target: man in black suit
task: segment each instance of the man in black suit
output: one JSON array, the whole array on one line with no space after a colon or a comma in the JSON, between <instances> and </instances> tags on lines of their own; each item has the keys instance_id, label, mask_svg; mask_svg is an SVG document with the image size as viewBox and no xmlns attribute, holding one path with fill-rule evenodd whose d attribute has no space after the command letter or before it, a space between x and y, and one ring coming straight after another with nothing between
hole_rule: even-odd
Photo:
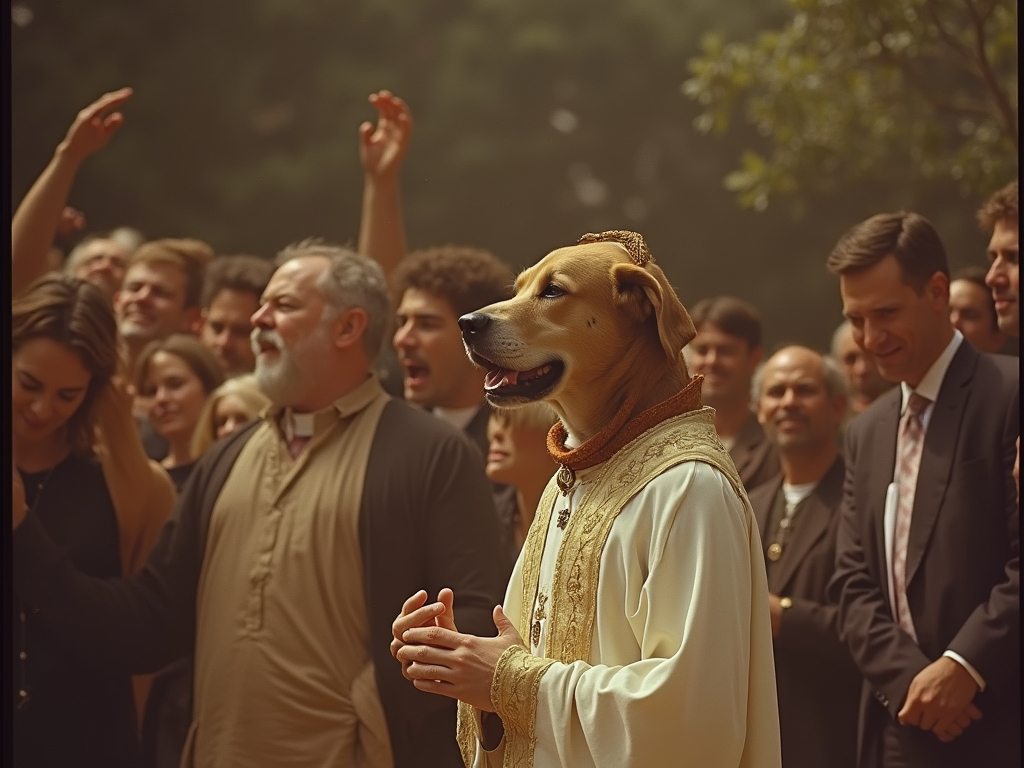
<instances>
[{"instance_id":1,"label":"man in black suit","mask_svg":"<svg viewBox=\"0 0 1024 768\"><path fill-rule=\"evenodd\" d=\"M845 456L848 463L837 543L836 572L829 590L839 607L838 628L865 680L859 716L859 766L1020 766L1019 516L1013 485L1014 442L1019 430L1019 373L1016 359L978 353L951 325L948 316L948 268L944 248L933 226L920 215L904 212L874 216L846 232L828 259L829 270L838 275L845 314L851 321L857 343L873 357L885 379L900 383L848 426Z\"/></svg>"},{"instance_id":2,"label":"man in black suit","mask_svg":"<svg viewBox=\"0 0 1024 768\"><path fill-rule=\"evenodd\" d=\"M728 295L702 299L689 312L698 335L684 350L691 373L704 375L702 402L716 409L715 422L716 429L732 458L744 486L748 492L779 475L779 461L773 446L768 442L751 406L751 384L754 373L763 358L761 317L755 307L740 299Z\"/></svg>"},{"instance_id":3,"label":"man in black suit","mask_svg":"<svg viewBox=\"0 0 1024 768\"><path fill-rule=\"evenodd\" d=\"M765 552L777 685L783 764L787 768L851 768L855 765L857 712L861 678L836 630L836 608L827 601L826 587L834 571L835 543L845 464L838 451L838 441L847 406L846 382L837 364L810 349L791 345L772 355L754 381L754 393L758 403L758 418L781 460L782 475L749 493Z\"/></svg>"}]
</instances>

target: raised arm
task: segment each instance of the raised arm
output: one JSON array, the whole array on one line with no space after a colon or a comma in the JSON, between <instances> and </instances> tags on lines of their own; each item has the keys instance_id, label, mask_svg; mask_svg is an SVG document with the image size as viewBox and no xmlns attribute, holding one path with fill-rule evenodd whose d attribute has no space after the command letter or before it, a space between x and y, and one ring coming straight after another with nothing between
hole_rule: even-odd
<instances>
[{"instance_id":1,"label":"raised arm","mask_svg":"<svg viewBox=\"0 0 1024 768\"><path fill-rule=\"evenodd\" d=\"M358 252L379 262L387 277L406 254L407 246L400 195L399 174L408 146L411 133L411 118L409 110L403 100L386 91L370 95L369 100L378 111L377 127L366 121L359 128L360 157L364 170L364 187L358 248Z\"/></svg>"},{"instance_id":2,"label":"raised arm","mask_svg":"<svg viewBox=\"0 0 1024 768\"><path fill-rule=\"evenodd\" d=\"M47 256L58 228L62 223L67 199L78 170L85 158L102 148L123 123L123 115L116 110L130 98L133 89L125 88L104 95L81 111L56 149L53 158L31 188L16 210L12 220L12 295L17 295L33 281L47 271Z\"/></svg>"},{"instance_id":3,"label":"raised arm","mask_svg":"<svg viewBox=\"0 0 1024 768\"><path fill-rule=\"evenodd\" d=\"M133 401L126 384L116 376L99 395L96 402L97 436L96 450L115 509L121 534L120 545L121 562L126 576L141 570L175 502L174 486L166 472L160 465L147 457L137 430L133 413Z\"/></svg>"}]
</instances>

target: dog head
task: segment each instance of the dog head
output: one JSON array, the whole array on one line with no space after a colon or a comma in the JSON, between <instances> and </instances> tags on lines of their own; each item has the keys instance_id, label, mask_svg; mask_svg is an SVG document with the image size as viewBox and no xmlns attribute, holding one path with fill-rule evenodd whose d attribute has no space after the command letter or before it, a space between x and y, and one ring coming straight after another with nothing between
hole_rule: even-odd
<instances>
[{"instance_id":1,"label":"dog head","mask_svg":"<svg viewBox=\"0 0 1024 768\"><path fill-rule=\"evenodd\" d=\"M557 249L517 277L515 296L460 318L466 350L473 361L488 370L485 385L486 399L493 405L508 407L538 400L549 400L562 416L579 402L616 407L629 390L652 386L652 382L672 378L684 385L688 379L680 350L696 335L693 324L661 269L652 263L641 238L633 233L606 233L574 246ZM632 234L634 241L624 244L615 235Z\"/></svg>"}]
</instances>

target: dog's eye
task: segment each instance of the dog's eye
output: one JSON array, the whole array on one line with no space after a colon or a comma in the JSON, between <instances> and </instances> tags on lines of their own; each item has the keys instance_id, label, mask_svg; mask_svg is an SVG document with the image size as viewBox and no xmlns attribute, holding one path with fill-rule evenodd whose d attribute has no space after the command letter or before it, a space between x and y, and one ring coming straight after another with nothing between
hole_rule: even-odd
<instances>
[{"instance_id":1,"label":"dog's eye","mask_svg":"<svg viewBox=\"0 0 1024 768\"><path fill-rule=\"evenodd\" d=\"M565 295L565 291L558 286L552 283L550 283L540 292L539 297L544 298L557 298Z\"/></svg>"}]
</instances>

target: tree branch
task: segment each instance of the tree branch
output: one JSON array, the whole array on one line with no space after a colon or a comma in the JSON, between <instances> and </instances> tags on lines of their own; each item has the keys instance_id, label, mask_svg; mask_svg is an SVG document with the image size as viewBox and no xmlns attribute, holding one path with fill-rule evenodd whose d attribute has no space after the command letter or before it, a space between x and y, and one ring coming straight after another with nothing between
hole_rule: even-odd
<instances>
[{"instance_id":1,"label":"tree branch","mask_svg":"<svg viewBox=\"0 0 1024 768\"><path fill-rule=\"evenodd\" d=\"M978 64L981 70L982 80L994 99L1000 115L1006 133L1012 142L1015 149L1019 151L1018 124L1017 115L1004 92L1001 88L989 62L985 47L985 23L987 16L980 13L973 0L964 0L970 12L975 32L975 41Z\"/></svg>"}]
</instances>

